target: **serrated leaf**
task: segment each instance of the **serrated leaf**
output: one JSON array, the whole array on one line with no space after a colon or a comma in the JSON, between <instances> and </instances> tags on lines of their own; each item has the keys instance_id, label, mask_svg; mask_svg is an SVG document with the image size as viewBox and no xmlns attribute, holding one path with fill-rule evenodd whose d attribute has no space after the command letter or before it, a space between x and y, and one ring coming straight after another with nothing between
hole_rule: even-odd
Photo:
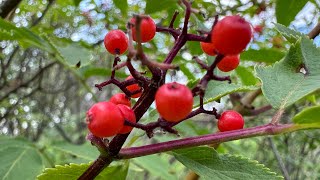
<instances>
[{"instance_id":1,"label":"serrated leaf","mask_svg":"<svg viewBox=\"0 0 320 180\"><path fill-rule=\"evenodd\" d=\"M232 180L236 179L240 180L245 179L257 179L261 180L280 179L284 179L280 176L277 176L276 173L272 172L262 164L260 164L256 161L245 158L239 156L235 156L227 154L218 154L213 148L205 147L198 147L194 148L190 148L178 150L173 151L173 154L177 160L196 173L201 176L201 178L208 180Z\"/></svg>"},{"instance_id":2,"label":"serrated leaf","mask_svg":"<svg viewBox=\"0 0 320 180\"><path fill-rule=\"evenodd\" d=\"M128 3L127 0L113 0L113 2L117 8L119 8L122 14L122 15L126 16L127 14L128 7Z\"/></svg>"},{"instance_id":3,"label":"serrated leaf","mask_svg":"<svg viewBox=\"0 0 320 180\"><path fill-rule=\"evenodd\" d=\"M296 41L302 37L305 37L305 35L304 35L299 32L295 31L280 24L275 24L276 29L291 43L296 43Z\"/></svg>"},{"instance_id":4,"label":"serrated leaf","mask_svg":"<svg viewBox=\"0 0 320 180\"><path fill-rule=\"evenodd\" d=\"M250 49L241 53L240 56L241 61L249 61L258 62L273 63L278 61L282 59L285 55L285 53L284 52L277 49L272 48L270 49L261 49L257 50L253 49Z\"/></svg>"},{"instance_id":5,"label":"serrated leaf","mask_svg":"<svg viewBox=\"0 0 320 180\"><path fill-rule=\"evenodd\" d=\"M4 20L5 19L0 18L0 34L1 40L16 40L21 44L24 46L34 46L41 49L45 50L49 52L52 52L48 43L39 36L34 33L30 30L26 28L19 28L17 27L13 24L9 22Z\"/></svg>"},{"instance_id":6,"label":"serrated leaf","mask_svg":"<svg viewBox=\"0 0 320 180\"><path fill-rule=\"evenodd\" d=\"M225 82L219 81L210 81L207 88L204 100L205 100L204 103L207 103L218 100L222 97L229 94L236 92L243 92L255 90L259 88L259 86L246 86L239 84L233 84L235 83L229 84L228 82L224 81ZM199 98L195 98L195 107L198 107L199 105Z\"/></svg>"},{"instance_id":7,"label":"serrated leaf","mask_svg":"<svg viewBox=\"0 0 320 180\"><path fill-rule=\"evenodd\" d=\"M82 174L89 166L91 164L74 164L72 163L69 165L60 166L62 165L56 165L55 168L47 168L36 178L39 180L62 180L66 179L71 180L77 180ZM127 175L128 168L128 164L127 163L121 166L110 166L104 169L95 179L96 180L103 180L107 179L118 180L125 180Z\"/></svg>"},{"instance_id":8,"label":"serrated leaf","mask_svg":"<svg viewBox=\"0 0 320 180\"><path fill-rule=\"evenodd\" d=\"M12 180L19 179L32 180L36 178L36 177L41 171L44 167L40 152L29 142L23 139L14 139L3 137L1 137L0 142L0 151L1 155L0 162L0 177L4 180Z\"/></svg>"},{"instance_id":9,"label":"serrated leaf","mask_svg":"<svg viewBox=\"0 0 320 180\"><path fill-rule=\"evenodd\" d=\"M177 3L177 0L165 0L157 1L156 4L154 0L147 0L146 3L146 7L145 12L146 14L150 14L167 9L171 8L175 8Z\"/></svg>"},{"instance_id":10,"label":"serrated leaf","mask_svg":"<svg viewBox=\"0 0 320 180\"><path fill-rule=\"evenodd\" d=\"M260 66L256 67L256 72L258 76L262 82L262 89L263 93L272 106L275 108L281 109L287 107L295 102L320 88L320 61L319 63L320 51L314 45L310 39L304 37L295 45L291 46L290 50L285 58L279 62L276 63L272 66L264 67ZM307 71L304 73L299 71ZM304 69L300 68L304 67Z\"/></svg>"},{"instance_id":11,"label":"serrated leaf","mask_svg":"<svg viewBox=\"0 0 320 180\"><path fill-rule=\"evenodd\" d=\"M320 124L320 106L312 106L314 107L309 107L304 109L300 112L294 116L293 121L298 124L311 124L316 123Z\"/></svg>"},{"instance_id":12,"label":"serrated leaf","mask_svg":"<svg viewBox=\"0 0 320 180\"><path fill-rule=\"evenodd\" d=\"M246 86L256 85L258 82L258 80L254 75L251 68L249 67L238 66L235 70L238 76L241 80L242 84Z\"/></svg>"},{"instance_id":13,"label":"serrated leaf","mask_svg":"<svg viewBox=\"0 0 320 180\"><path fill-rule=\"evenodd\" d=\"M51 148L52 148L56 151L60 151L66 154L69 154L88 161L91 161L95 159L99 156L99 151L89 143L87 143L80 145L75 145L68 143L58 143L60 144L55 144L50 147Z\"/></svg>"},{"instance_id":14,"label":"serrated leaf","mask_svg":"<svg viewBox=\"0 0 320 180\"><path fill-rule=\"evenodd\" d=\"M308 1L309 0L277 0L276 3L276 14L277 22L282 24L286 26L290 25L290 22L294 20L296 15L299 13Z\"/></svg>"}]
</instances>

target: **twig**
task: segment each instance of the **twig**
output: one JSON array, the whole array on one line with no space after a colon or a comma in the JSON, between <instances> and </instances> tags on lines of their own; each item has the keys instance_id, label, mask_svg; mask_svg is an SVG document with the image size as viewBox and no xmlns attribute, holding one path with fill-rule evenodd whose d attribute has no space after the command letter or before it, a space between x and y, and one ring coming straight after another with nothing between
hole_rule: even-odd
<instances>
[{"instance_id":1,"label":"twig","mask_svg":"<svg viewBox=\"0 0 320 180\"><path fill-rule=\"evenodd\" d=\"M314 39L315 37L319 35L320 31L320 22L318 22L318 24L309 32L308 36L310 39Z\"/></svg>"}]
</instances>

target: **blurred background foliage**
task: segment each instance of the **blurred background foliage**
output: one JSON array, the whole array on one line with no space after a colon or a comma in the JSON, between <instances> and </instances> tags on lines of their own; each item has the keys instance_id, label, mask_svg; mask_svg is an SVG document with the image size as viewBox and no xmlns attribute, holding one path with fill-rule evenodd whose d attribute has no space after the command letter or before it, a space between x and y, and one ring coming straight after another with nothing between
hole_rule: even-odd
<instances>
[{"instance_id":1,"label":"blurred background foliage","mask_svg":"<svg viewBox=\"0 0 320 180\"><path fill-rule=\"evenodd\" d=\"M13 148L17 142L26 141L31 143L20 148L31 147L41 160L33 163L35 167L32 177L46 167L52 167L57 164L76 163L86 163L95 159L99 152L84 139L88 132L85 122L85 112L95 102L108 100L112 94L119 93L119 89L111 85L100 91L94 88L94 84L104 81L110 75L113 57L105 51L102 40L108 31L114 29L126 30L126 24L133 14L149 14L159 26L168 26L175 11L179 13L174 27L182 27L184 12L184 7L178 0L163 0L159 1L149 0L62 0L0 0L0 9L8 8L8 2L19 3L6 14L1 13L0 26L0 123L1 145ZM213 21L213 16L217 13L223 15L239 14L251 22L255 30L253 39L247 51L241 54L241 65L231 74L233 81L239 86L249 91L259 88L260 82L255 76L253 67L257 64L270 65L280 60L285 54L290 44L274 29L273 23L277 22L303 33L308 33L319 20L320 0L307 1L273 0L192 0L193 13L190 20L190 32L208 31ZM273 171L290 179L316 179L320 177L320 139L318 130L308 132L299 132L273 137L260 137L224 143L217 148L219 152L243 155L264 164ZM132 159L128 169L127 179L173 179L196 178L169 154L161 154ZM127 146L135 146L216 132L216 120L211 116L198 116L177 126L181 136L177 137L169 134L164 134L159 130L152 139L148 139L142 131L134 130L127 142ZM179 71L170 71L166 80L192 84L204 73L192 59L195 55L209 62L214 59L203 54L198 42L187 42L173 62L181 67ZM166 34L157 33L154 39L149 43L144 44L145 53L153 60L162 62L173 45L174 39ZM237 99L246 96L248 92L237 92L233 89L218 101L208 103L207 107L214 106L220 110L236 108L239 103ZM282 121L290 123L292 117L307 106L319 104L319 91L296 103L287 110ZM272 110L256 115L248 113L247 109L241 109L246 116L246 128L267 123L276 111ZM143 123L154 121L158 116L152 107L142 120ZM269 103L260 95L252 104L251 108L260 108ZM130 73L125 69L116 72L117 78L123 79ZM141 71L147 70L136 62L135 67ZM211 95L206 95L207 102L215 100ZM30 162L19 160L22 165L27 166ZM320 36L313 41L319 46ZM19 139L8 139L13 136ZM122 61L127 57L121 56ZM212 85L212 90L217 86ZM21 174L25 173L21 168Z\"/></svg>"}]
</instances>

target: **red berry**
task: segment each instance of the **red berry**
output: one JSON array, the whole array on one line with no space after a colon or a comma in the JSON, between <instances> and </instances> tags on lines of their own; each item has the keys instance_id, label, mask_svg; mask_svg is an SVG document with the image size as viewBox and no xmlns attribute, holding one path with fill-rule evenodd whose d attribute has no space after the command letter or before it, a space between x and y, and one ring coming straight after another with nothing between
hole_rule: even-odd
<instances>
[{"instance_id":1,"label":"red berry","mask_svg":"<svg viewBox=\"0 0 320 180\"><path fill-rule=\"evenodd\" d=\"M141 96L142 92L141 93L141 88L137 83L135 84L134 84L127 86L127 89L132 93L136 91L140 90L140 92L136 93L130 96L133 98L137 98ZM131 75L127 77L126 80L132 79L133 78Z\"/></svg>"},{"instance_id":2,"label":"red berry","mask_svg":"<svg viewBox=\"0 0 320 180\"><path fill-rule=\"evenodd\" d=\"M141 41L142 43L147 42L151 40L152 40L155 35L156 31L156 27L155 23L152 18L148 17L146 17L141 19L140 29L141 35ZM132 33L132 37L134 41L137 41L136 34L136 30L134 26L131 29ZM134 16L130 21L133 25L135 25L136 19Z\"/></svg>"},{"instance_id":3,"label":"red berry","mask_svg":"<svg viewBox=\"0 0 320 180\"><path fill-rule=\"evenodd\" d=\"M89 129L92 134L99 137L108 137L116 135L123 127L124 123L124 118L119 108L114 103L108 102L101 102L94 104L87 112L86 116L86 120Z\"/></svg>"},{"instance_id":4,"label":"red berry","mask_svg":"<svg viewBox=\"0 0 320 180\"><path fill-rule=\"evenodd\" d=\"M254 26L253 30L254 28L254 32L261 34L263 30L263 26L261 25L258 25Z\"/></svg>"},{"instance_id":5,"label":"red berry","mask_svg":"<svg viewBox=\"0 0 320 180\"><path fill-rule=\"evenodd\" d=\"M216 55L215 51L216 51L214 46L213 43L200 42L201 48L203 51L204 52L207 54L211 56L215 56Z\"/></svg>"},{"instance_id":6,"label":"red berry","mask_svg":"<svg viewBox=\"0 0 320 180\"><path fill-rule=\"evenodd\" d=\"M244 121L242 115L237 112L232 110L229 110L222 113L217 125L219 130L222 132L227 131L235 130L239 129L243 129L244 123Z\"/></svg>"},{"instance_id":7,"label":"red berry","mask_svg":"<svg viewBox=\"0 0 320 180\"><path fill-rule=\"evenodd\" d=\"M233 55L229 56L225 56L217 65L218 69L224 72L228 72L234 70L239 65L240 59L240 55Z\"/></svg>"},{"instance_id":8,"label":"red berry","mask_svg":"<svg viewBox=\"0 0 320 180\"><path fill-rule=\"evenodd\" d=\"M118 54L122 54L127 50L128 46L128 39L126 35L123 31L119 30L112 30L108 32L104 39L104 43L105 47L109 53L114 54L112 55Z\"/></svg>"},{"instance_id":9,"label":"red berry","mask_svg":"<svg viewBox=\"0 0 320 180\"><path fill-rule=\"evenodd\" d=\"M250 24L241 17L237 15L233 15L235 16L227 16L223 19L218 22L212 31L211 41L218 52L225 55L233 55L238 54L244 50L250 41L252 36L252 33Z\"/></svg>"},{"instance_id":10,"label":"red berry","mask_svg":"<svg viewBox=\"0 0 320 180\"><path fill-rule=\"evenodd\" d=\"M174 82L172 83L168 83L161 86L156 93L155 98L156 107L161 117L170 122L177 122L183 119L191 112L193 105L193 97L192 93L188 87L184 85Z\"/></svg>"},{"instance_id":11,"label":"red berry","mask_svg":"<svg viewBox=\"0 0 320 180\"><path fill-rule=\"evenodd\" d=\"M136 118L133 110L129 107L125 105L121 104L117 105L119 108L124 118L129 121L134 123L136 122ZM134 127L124 125L122 129L119 132L119 134L125 134L130 132L133 128Z\"/></svg>"},{"instance_id":12,"label":"red berry","mask_svg":"<svg viewBox=\"0 0 320 180\"><path fill-rule=\"evenodd\" d=\"M131 105L130 98L129 98L123 93L119 93L114 95L110 98L110 100L109 101L117 105L119 104L123 104L128 106L131 107Z\"/></svg>"}]
</instances>

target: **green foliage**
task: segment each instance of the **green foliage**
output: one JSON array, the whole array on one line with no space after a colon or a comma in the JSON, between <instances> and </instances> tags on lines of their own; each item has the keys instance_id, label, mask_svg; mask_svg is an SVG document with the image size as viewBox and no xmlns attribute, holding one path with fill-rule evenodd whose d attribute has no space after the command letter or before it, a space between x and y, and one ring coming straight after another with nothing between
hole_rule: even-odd
<instances>
[{"instance_id":1,"label":"green foliage","mask_svg":"<svg viewBox=\"0 0 320 180\"><path fill-rule=\"evenodd\" d=\"M298 124L320 124L320 106L311 106L313 107L309 107L302 110L301 112L294 116L293 121Z\"/></svg>"},{"instance_id":2,"label":"green foliage","mask_svg":"<svg viewBox=\"0 0 320 180\"><path fill-rule=\"evenodd\" d=\"M44 167L40 152L35 148L33 144L23 139L13 139L1 136L0 137L0 150L1 154L0 163L0 176L4 180L13 180L20 179L33 180L41 171Z\"/></svg>"},{"instance_id":3,"label":"green foliage","mask_svg":"<svg viewBox=\"0 0 320 180\"><path fill-rule=\"evenodd\" d=\"M296 43L296 42L299 38L305 36L299 32L295 31L284 26L280 24L275 24L276 29L291 43L293 44Z\"/></svg>"},{"instance_id":4,"label":"green foliage","mask_svg":"<svg viewBox=\"0 0 320 180\"><path fill-rule=\"evenodd\" d=\"M222 97L229 94L236 92L244 92L258 89L260 87L256 86L246 86L239 84L231 83L230 85L227 81L221 82L223 81L210 81L208 84L207 90L205 96L204 103L208 103L210 102L219 100ZM199 106L198 102L198 98L194 99L196 100L195 106Z\"/></svg>"},{"instance_id":5,"label":"green foliage","mask_svg":"<svg viewBox=\"0 0 320 180\"><path fill-rule=\"evenodd\" d=\"M175 158L187 167L195 172L203 178L203 179L212 180L240 179L258 179L262 180L277 179L284 179L281 177L276 175L276 173L272 172L267 168L263 165L255 161L244 158L240 156L235 156L227 154L222 155L217 153L213 148L205 147L198 147L194 148L190 148L172 151Z\"/></svg>"},{"instance_id":6,"label":"green foliage","mask_svg":"<svg viewBox=\"0 0 320 180\"><path fill-rule=\"evenodd\" d=\"M45 40L44 40L40 37L30 30L26 28L19 28L17 27L13 24L9 22L4 20L5 19L0 18L0 39L3 40L16 40L24 47L34 46L47 51L51 52L49 46L46 42Z\"/></svg>"},{"instance_id":7,"label":"green foliage","mask_svg":"<svg viewBox=\"0 0 320 180\"><path fill-rule=\"evenodd\" d=\"M290 22L294 20L295 16L298 14L308 1L309 0L277 0L276 3L276 14L277 22L282 24L286 26L290 25Z\"/></svg>"},{"instance_id":8,"label":"green foliage","mask_svg":"<svg viewBox=\"0 0 320 180\"><path fill-rule=\"evenodd\" d=\"M262 82L262 89L263 93L272 106L275 108L281 109L287 107L295 102L320 88L320 66L319 61L320 51L314 45L311 40L304 37L291 47L287 55L283 60L279 62L274 64L273 66L263 67L262 66L256 67L256 71L258 76ZM300 72L302 67L304 67L305 73Z\"/></svg>"},{"instance_id":9,"label":"green foliage","mask_svg":"<svg viewBox=\"0 0 320 180\"><path fill-rule=\"evenodd\" d=\"M238 66L235 70L241 81L243 85L247 86L256 85L258 83L258 79L254 76L252 68L248 67Z\"/></svg>"},{"instance_id":10,"label":"green foliage","mask_svg":"<svg viewBox=\"0 0 320 180\"><path fill-rule=\"evenodd\" d=\"M240 56L241 61L246 61L261 62L270 63L268 64L274 63L280 60L285 56L285 52L278 50L280 49L271 48L269 49L261 49L257 50L253 49L250 49L241 53Z\"/></svg>"},{"instance_id":11,"label":"green foliage","mask_svg":"<svg viewBox=\"0 0 320 180\"><path fill-rule=\"evenodd\" d=\"M113 0L113 2L117 8L119 8L121 11L122 15L126 17L127 15L128 8L128 4L127 0Z\"/></svg>"},{"instance_id":12,"label":"green foliage","mask_svg":"<svg viewBox=\"0 0 320 180\"><path fill-rule=\"evenodd\" d=\"M146 2L146 6L145 13L148 14L152 14L156 12L163 11L161 10L166 10L174 8L176 8L176 0L165 0L157 1L157 3L156 4L154 0L147 0Z\"/></svg>"},{"instance_id":13,"label":"green foliage","mask_svg":"<svg viewBox=\"0 0 320 180\"><path fill-rule=\"evenodd\" d=\"M98 157L99 153L99 151L95 148L88 142L82 145L73 145L69 143L62 143L56 144L51 147L52 148L56 151L59 151L65 154L68 154L78 158L80 158L87 161L91 161Z\"/></svg>"},{"instance_id":14,"label":"green foliage","mask_svg":"<svg viewBox=\"0 0 320 180\"><path fill-rule=\"evenodd\" d=\"M63 179L74 180L78 179L81 174L88 168L90 164L75 164L71 163L70 165L63 165L65 166L58 165L54 167L56 168L47 168L36 178L39 180L59 180ZM125 180L127 175L128 168L128 164L126 163L122 165L110 166L103 170L95 179L100 180L108 179L121 180Z\"/></svg>"}]
</instances>

